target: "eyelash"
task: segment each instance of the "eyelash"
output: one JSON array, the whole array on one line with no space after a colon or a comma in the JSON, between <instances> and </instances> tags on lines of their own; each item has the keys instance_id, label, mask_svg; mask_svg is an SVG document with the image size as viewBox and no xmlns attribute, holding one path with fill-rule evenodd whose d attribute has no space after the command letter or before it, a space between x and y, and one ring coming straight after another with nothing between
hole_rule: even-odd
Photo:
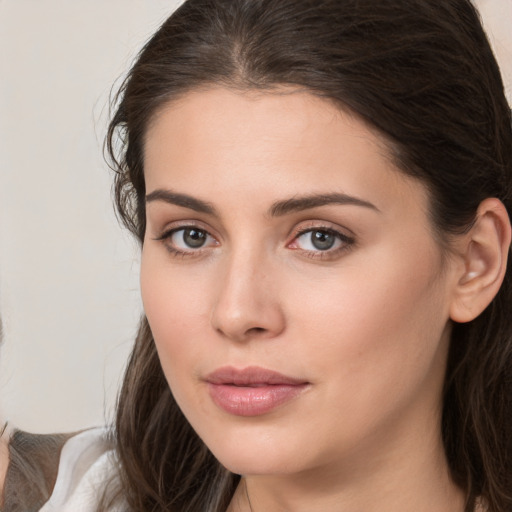
<instances>
[{"instance_id":1,"label":"eyelash","mask_svg":"<svg viewBox=\"0 0 512 512\"><path fill-rule=\"evenodd\" d=\"M355 244L355 238L347 235L329 226L324 226L317 224L312 224L311 226L299 228L293 235L292 241L286 244L288 249L295 250L300 250L303 255L312 259L327 260L335 259L343 253L351 249ZM205 237L215 241L214 246L218 245L216 239L205 229L196 225L182 225L168 230L154 240L162 242L171 255L175 257L188 258L200 257L206 250L213 246L201 246L196 249L185 250L179 249L171 244L172 237L178 233L183 231L183 237L186 231L196 231L200 233ZM297 240L306 235L315 233L315 232L334 237L334 243L339 245L333 249L330 247L325 250L313 250L301 249L292 245L297 244Z\"/></svg>"}]
</instances>

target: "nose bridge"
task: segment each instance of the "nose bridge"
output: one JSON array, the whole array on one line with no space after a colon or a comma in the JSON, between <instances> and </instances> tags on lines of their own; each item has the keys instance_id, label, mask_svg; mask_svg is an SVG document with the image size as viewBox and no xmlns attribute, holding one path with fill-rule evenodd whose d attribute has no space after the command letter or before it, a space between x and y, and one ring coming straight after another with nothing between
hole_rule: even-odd
<instances>
[{"instance_id":1,"label":"nose bridge","mask_svg":"<svg viewBox=\"0 0 512 512\"><path fill-rule=\"evenodd\" d=\"M263 250L243 245L230 251L224 262L224 269L218 287L218 292L212 316L213 327L227 337L236 340L243 340L249 337L258 336L272 337L280 333L284 327L284 317L278 299L278 295L274 289L276 269L270 257Z\"/></svg>"}]
</instances>

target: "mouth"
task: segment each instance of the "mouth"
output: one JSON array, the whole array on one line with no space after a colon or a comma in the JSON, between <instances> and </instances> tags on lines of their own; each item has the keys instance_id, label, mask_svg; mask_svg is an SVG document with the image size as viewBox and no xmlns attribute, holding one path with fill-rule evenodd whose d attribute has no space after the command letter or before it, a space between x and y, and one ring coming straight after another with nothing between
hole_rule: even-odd
<instances>
[{"instance_id":1,"label":"mouth","mask_svg":"<svg viewBox=\"0 0 512 512\"><path fill-rule=\"evenodd\" d=\"M238 369L231 367L223 367L209 374L206 379L210 396L215 404L225 412L238 416L257 416L268 413L296 397L310 387L310 383L304 380L291 377L273 371L258 367L249 367L242 369Z\"/></svg>"}]
</instances>

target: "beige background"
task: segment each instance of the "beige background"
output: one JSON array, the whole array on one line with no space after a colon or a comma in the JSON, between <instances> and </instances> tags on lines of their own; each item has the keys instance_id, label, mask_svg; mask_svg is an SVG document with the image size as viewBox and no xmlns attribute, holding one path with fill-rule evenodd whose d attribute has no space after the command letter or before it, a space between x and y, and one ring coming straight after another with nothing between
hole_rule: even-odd
<instances>
[{"instance_id":1,"label":"beige background","mask_svg":"<svg viewBox=\"0 0 512 512\"><path fill-rule=\"evenodd\" d=\"M0 0L0 310L4 318L5 338L0 359L0 415L22 428L40 431L72 430L109 421L121 373L141 310L138 288L138 248L119 227L113 213L110 197L111 175L102 159L102 141L108 116L108 96L111 85L127 70L137 50L179 2L170 0ZM479 4L506 79L509 99L512 94L512 0L480 0Z\"/></svg>"}]
</instances>

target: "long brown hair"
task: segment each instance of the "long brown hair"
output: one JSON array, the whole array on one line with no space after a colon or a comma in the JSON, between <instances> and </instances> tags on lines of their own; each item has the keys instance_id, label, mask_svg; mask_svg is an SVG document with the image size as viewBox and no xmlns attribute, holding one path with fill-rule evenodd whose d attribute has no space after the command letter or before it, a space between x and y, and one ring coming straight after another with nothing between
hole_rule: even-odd
<instances>
[{"instance_id":1,"label":"long brown hair","mask_svg":"<svg viewBox=\"0 0 512 512\"><path fill-rule=\"evenodd\" d=\"M512 141L510 110L505 98L501 75L476 11L470 0L188 0L169 18L143 48L116 98L116 110L109 128L107 147L115 172L115 200L121 220L143 242L145 225L144 138L152 117L166 103L194 89L217 83L234 89L272 89L284 84L304 89L342 105L377 129L389 142L396 164L406 174L421 180L430 191L432 220L441 240L447 241L450 234L463 232L473 222L479 202L488 197L498 197L511 213ZM445 383L442 434L453 479L467 494L466 512L474 510L477 496L486 500L490 512L512 511L511 479L512 320L511 272L509 268L499 294L481 316L469 323L454 325ZM116 422L117 449L123 490L132 509L139 511L224 511L232 496L239 477L228 472L216 461L182 415L164 378L147 321L143 319L120 394Z\"/></svg>"}]
</instances>

